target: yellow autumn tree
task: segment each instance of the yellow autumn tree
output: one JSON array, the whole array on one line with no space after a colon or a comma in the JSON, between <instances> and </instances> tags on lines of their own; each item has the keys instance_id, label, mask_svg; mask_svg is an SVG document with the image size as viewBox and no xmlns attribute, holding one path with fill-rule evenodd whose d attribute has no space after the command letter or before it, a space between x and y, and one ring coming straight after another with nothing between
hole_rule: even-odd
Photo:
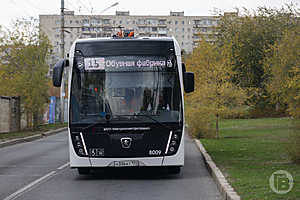
<instances>
[{"instance_id":1,"label":"yellow autumn tree","mask_svg":"<svg viewBox=\"0 0 300 200\"><path fill-rule=\"evenodd\" d=\"M204 118L208 119L212 117L215 122L216 137L219 138L219 119L226 114L233 112L234 109L244 103L246 99L246 94L244 90L237 85L232 83L232 78L234 74L230 57L231 57L231 45L227 44L220 48L214 44L212 44L202 40L197 48L193 52L191 56L187 61L187 68L195 73L195 92L187 97L187 103L192 107L194 111L202 110L202 115L196 118Z\"/></svg>"},{"instance_id":2,"label":"yellow autumn tree","mask_svg":"<svg viewBox=\"0 0 300 200\"><path fill-rule=\"evenodd\" d=\"M47 75L49 67L47 63L47 59L49 55L51 47L49 40L43 35L39 33L38 25L38 21L32 20L17 20L11 30L6 31L2 31L1 37L0 50L1 59L0 70L0 95L9 96L17 96L21 97L21 101L22 107L27 116L27 126L30 128L36 128L39 123L39 119L48 100L48 80Z\"/></svg>"},{"instance_id":3,"label":"yellow autumn tree","mask_svg":"<svg viewBox=\"0 0 300 200\"><path fill-rule=\"evenodd\" d=\"M269 76L266 82L266 86L267 90L270 94L272 100L276 105L281 106L287 105L289 114L294 117L300 118L300 73L299 69L300 65L300 26L285 31L283 38L275 43L268 52L269 56L265 59L264 66L265 73Z\"/></svg>"}]
</instances>

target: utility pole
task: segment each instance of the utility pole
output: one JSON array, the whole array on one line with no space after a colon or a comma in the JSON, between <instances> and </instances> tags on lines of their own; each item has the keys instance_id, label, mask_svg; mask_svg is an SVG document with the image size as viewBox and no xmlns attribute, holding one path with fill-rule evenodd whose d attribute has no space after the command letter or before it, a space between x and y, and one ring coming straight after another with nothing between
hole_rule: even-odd
<instances>
[{"instance_id":1,"label":"utility pole","mask_svg":"<svg viewBox=\"0 0 300 200\"><path fill-rule=\"evenodd\" d=\"M65 73L63 72L62 80L62 84L60 90L60 119L61 123L64 123L64 107L65 85ZM63 60L65 57L64 38L64 5L64 0L61 0L61 46L61 56Z\"/></svg>"}]
</instances>

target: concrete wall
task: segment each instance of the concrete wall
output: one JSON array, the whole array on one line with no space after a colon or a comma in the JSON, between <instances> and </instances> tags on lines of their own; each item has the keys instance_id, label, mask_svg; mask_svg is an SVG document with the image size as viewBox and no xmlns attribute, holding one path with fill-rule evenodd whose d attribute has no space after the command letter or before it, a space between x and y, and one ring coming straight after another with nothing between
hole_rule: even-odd
<instances>
[{"instance_id":1,"label":"concrete wall","mask_svg":"<svg viewBox=\"0 0 300 200\"><path fill-rule=\"evenodd\" d=\"M20 123L21 114L20 109L20 98L18 97L6 97L0 96L0 133L3 132L8 132L19 131L20 129L21 124Z\"/></svg>"},{"instance_id":2,"label":"concrete wall","mask_svg":"<svg viewBox=\"0 0 300 200\"><path fill-rule=\"evenodd\" d=\"M0 95L0 133L3 132L9 132L10 128L10 118L9 120L10 111L9 107L10 101L9 97L1 97Z\"/></svg>"}]
</instances>

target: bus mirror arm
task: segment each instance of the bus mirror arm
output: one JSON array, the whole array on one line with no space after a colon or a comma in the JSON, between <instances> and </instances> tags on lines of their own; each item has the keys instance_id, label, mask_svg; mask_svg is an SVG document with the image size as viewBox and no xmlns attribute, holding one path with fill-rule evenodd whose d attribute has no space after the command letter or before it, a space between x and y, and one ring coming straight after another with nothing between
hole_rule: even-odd
<instances>
[{"instance_id":1,"label":"bus mirror arm","mask_svg":"<svg viewBox=\"0 0 300 200\"><path fill-rule=\"evenodd\" d=\"M194 73L192 72L184 72L184 91L187 93L193 92L194 90Z\"/></svg>"},{"instance_id":2,"label":"bus mirror arm","mask_svg":"<svg viewBox=\"0 0 300 200\"><path fill-rule=\"evenodd\" d=\"M53 86L57 87L61 87L62 78L63 74L64 68L65 67L69 66L69 61L66 59L62 59L58 61L55 65L53 69L53 76L52 78L53 82Z\"/></svg>"}]
</instances>

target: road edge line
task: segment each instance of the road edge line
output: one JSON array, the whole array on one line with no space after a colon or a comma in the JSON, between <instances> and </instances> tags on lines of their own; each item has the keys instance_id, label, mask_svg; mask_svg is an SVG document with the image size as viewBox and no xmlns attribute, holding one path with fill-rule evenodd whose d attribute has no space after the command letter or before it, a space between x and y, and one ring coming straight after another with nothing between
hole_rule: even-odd
<instances>
[{"instance_id":1,"label":"road edge line","mask_svg":"<svg viewBox=\"0 0 300 200\"><path fill-rule=\"evenodd\" d=\"M48 131L43 133L30 136L27 137L14 139L2 142L0 142L0 148L17 144L27 142L33 141L41 138L44 137L56 134L63 131L67 130L67 127L57 129Z\"/></svg>"},{"instance_id":2,"label":"road edge line","mask_svg":"<svg viewBox=\"0 0 300 200\"><path fill-rule=\"evenodd\" d=\"M15 192L11 194L5 198L3 199L6 200L13 200L19 197L26 192L29 191L35 186L49 178L50 178L56 174L56 171L51 171L51 172L28 184Z\"/></svg>"},{"instance_id":3,"label":"road edge line","mask_svg":"<svg viewBox=\"0 0 300 200\"><path fill-rule=\"evenodd\" d=\"M240 197L232 187L226 179L225 177L220 170L216 165L210 156L207 152L202 144L199 139L194 139L194 141L200 152L201 153L205 163L207 167L209 172L213 178L217 185L217 187L221 194L224 200L238 200L242 199Z\"/></svg>"},{"instance_id":4,"label":"road edge line","mask_svg":"<svg viewBox=\"0 0 300 200\"><path fill-rule=\"evenodd\" d=\"M39 185L43 182L44 182L53 177L60 171L67 167L70 163L68 162L58 167L57 170L54 170L43 176L37 179L26 185L20 189L15 192L11 194L2 200L12 200L16 199L22 195L23 194L30 191L35 187Z\"/></svg>"}]
</instances>

